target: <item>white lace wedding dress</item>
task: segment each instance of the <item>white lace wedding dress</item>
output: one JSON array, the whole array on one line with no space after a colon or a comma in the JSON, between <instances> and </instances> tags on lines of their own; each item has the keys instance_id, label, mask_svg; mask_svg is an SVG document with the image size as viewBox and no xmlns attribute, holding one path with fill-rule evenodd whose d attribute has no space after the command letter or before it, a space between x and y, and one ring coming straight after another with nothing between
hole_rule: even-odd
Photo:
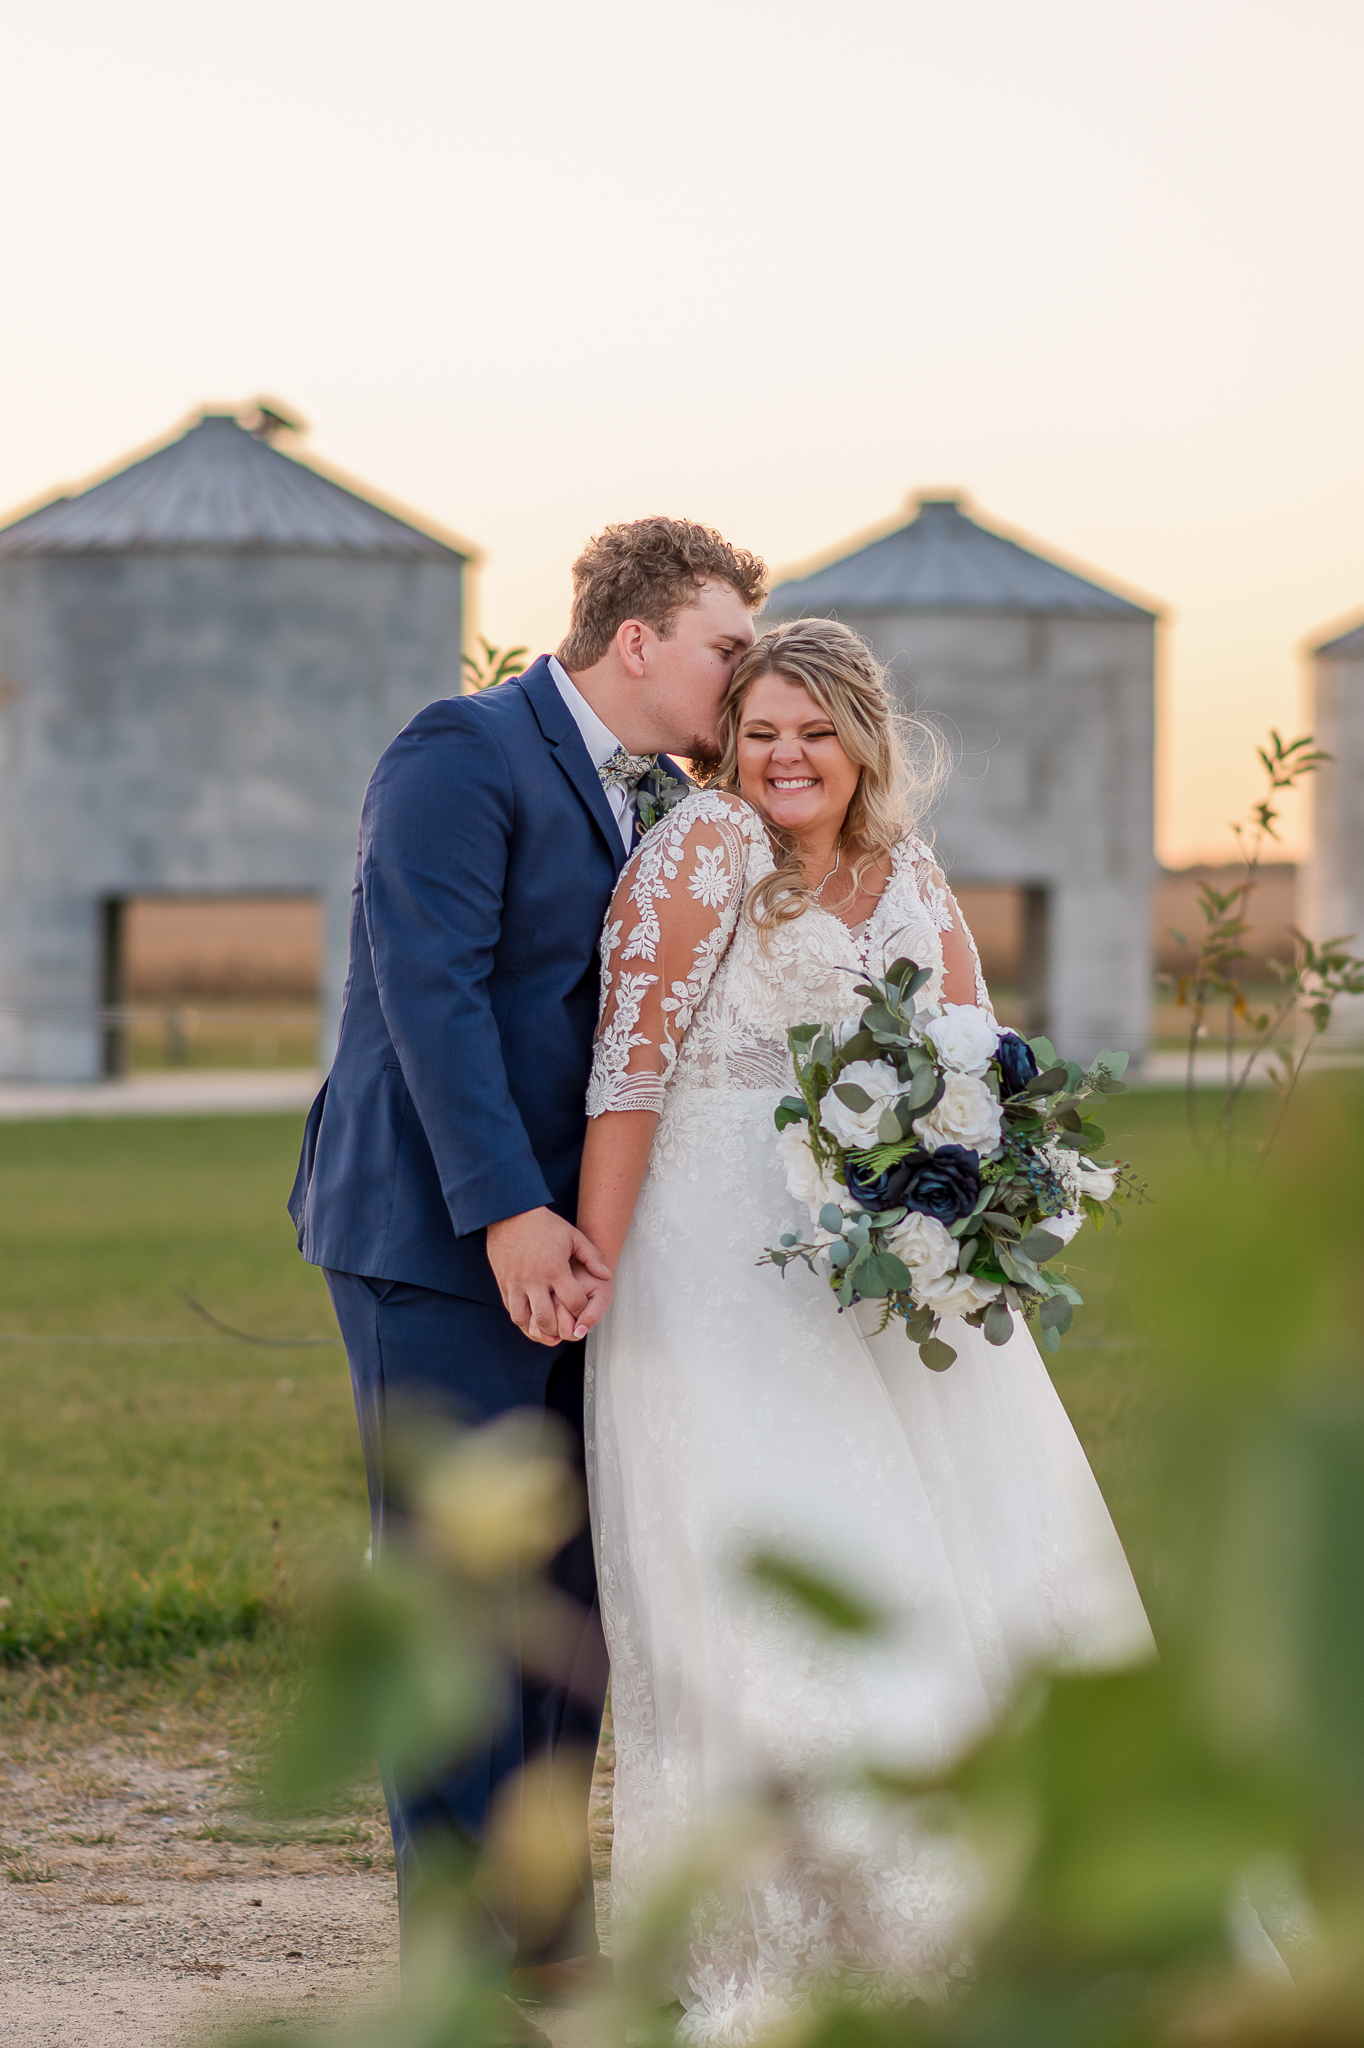
<instances>
[{"instance_id":1,"label":"white lace wedding dress","mask_svg":"<svg viewBox=\"0 0 1364 2048\"><path fill-rule=\"evenodd\" d=\"M781 927L765 949L741 906L773 860L758 815L738 798L701 791L685 799L643 842L622 875L602 939L603 1009L588 1114L643 1107L661 1112L649 1170L621 1259L613 1305L587 1346L589 1486L611 1672L616 1752L612 1924L623 1931L640 1899L728 1810L770 1787L799 1785L800 1840L751 1859L741 1880L717 1888L698 1915L677 1988L686 2010L679 2038L692 2043L748 2043L798 2007L831 1966L876 1994L939 1996L963 1964L973 1878L962 1858L903 1808L893 1815L828 1782L869 1759L916 1771L945 1764L978 1737L1038 1663L1122 1664L1150 1653L1147 1619L1096 1482L1028 1332L995 1349L959 1320L949 1330L959 1358L945 1374L927 1371L899 1324L877 1337L868 1309L840 1315L829 1288L798 1265L781 1274L756 1262L785 1229L808 1234L809 1217L787 1194L772 1112L792 1084L785 1032L799 1022L856 1016L860 974L907 955L942 979L942 934L960 920L927 848L910 838L897 847L891 880L860 936L818 908ZM758 1590L743 1566L759 1550L800 1558L850 1586L892 1619L873 1641L824 1636Z\"/></svg>"}]
</instances>

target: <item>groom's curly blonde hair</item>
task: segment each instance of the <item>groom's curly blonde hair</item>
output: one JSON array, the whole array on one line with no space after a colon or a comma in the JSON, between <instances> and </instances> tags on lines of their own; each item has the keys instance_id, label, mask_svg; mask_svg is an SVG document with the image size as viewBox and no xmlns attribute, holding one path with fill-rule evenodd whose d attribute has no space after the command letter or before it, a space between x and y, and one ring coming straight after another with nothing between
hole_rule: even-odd
<instances>
[{"instance_id":1,"label":"groom's curly blonde hair","mask_svg":"<svg viewBox=\"0 0 1364 2048\"><path fill-rule=\"evenodd\" d=\"M657 516L608 527L588 543L572 568L574 594L569 632L556 654L569 673L590 668L605 655L620 627L631 619L641 620L666 640L679 610L696 603L703 583L714 580L730 584L750 610L757 610L767 595L767 567L759 557L726 541L717 531L691 521Z\"/></svg>"},{"instance_id":2,"label":"groom's curly blonde hair","mask_svg":"<svg viewBox=\"0 0 1364 2048\"><path fill-rule=\"evenodd\" d=\"M941 786L947 759L940 737L922 720L900 711L887 684L886 671L866 641L848 627L829 619L802 619L768 629L740 659L723 701L718 728L719 760L710 784L739 793L738 742L744 702L757 679L771 672L804 689L833 723L844 752L861 772L840 833L839 847L853 855L852 878L858 890L871 880L899 840L912 831ZM745 910L762 933L801 915L815 899L801 872L794 843L783 830L766 820L778 865L750 891Z\"/></svg>"}]
</instances>

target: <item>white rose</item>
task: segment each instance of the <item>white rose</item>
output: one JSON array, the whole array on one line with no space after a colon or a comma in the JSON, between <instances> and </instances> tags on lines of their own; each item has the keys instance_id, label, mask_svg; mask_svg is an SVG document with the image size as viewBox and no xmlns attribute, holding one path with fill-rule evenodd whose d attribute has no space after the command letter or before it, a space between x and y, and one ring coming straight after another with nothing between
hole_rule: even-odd
<instances>
[{"instance_id":1,"label":"white rose","mask_svg":"<svg viewBox=\"0 0 1364 2048\"><path fill-rule=\"evenodd\" d=\"M976 1005L945 1004L940 1015L932 1019L924 1028L944 1067L979 1077L985 1073L998 1048L999 1030L984 1011Z\"/></svg>"},{"instance_id":2,"label":"white rose","mask_svg":"<svg viewBox=\"0 0 1364 2048\"><path fill-rule=\"evenodd\" d=\"M985 1155L994 1151L1000 1142L1003 1119L1001 1105L982 1081L964 1073L950 1071L944 1075L944 1095L928 1115L915 1121L915 1129L930 1153L947 1144L961 1145Z\"/></svg>"},{"instance_id":3,"label":"white rose","mask_svg":"<svg viewBox=\"0 0 1364 2048\"><path fill-rule=\"evenodd\" d=\"M783 1163L788 1191L794 1200L808 1208L812 1223L817 1224L821 1209L829 1201L849 1211L854 1205L848 1190L818 1164L808 1144L808 1125L802 1121L787 1126L777 1135L777 1147Z\"/></svg>"},{"instance_id":4,"label":"white rose","mask_svg":"<svg viewBox=\"0 0 1364 2048\"><path fill-rule=\"evenodd\" d=\"M888 1235L888 1245L910 1270L913 1295L916 1301L922 1301L922 1286L942 1278L956 1267L959 1246L938 1219L911 1211Z\"/></svg>"},{"instance_id":5,"label":"white rose","mask_svg":"<svg viewBox=\"0 0 1364 2048\"><path fill-rule=\"evenodd\" d=\"M941 1317L964 1316L988 1305L1001 1292L998 1283L976 1278L970 1274L950 1273L923 1284L915 1297Z\"/></svg>"},{"instance_id":6,"label":"white rose","mask_svg":"<svg viewBox=\"0 0 1364 2048\"><path fill-rule=\"evenodd\" d=\"M1074 1177L1081 1193L1101 1202L1111 1200L1115 1192L1116 1178L1112 1172L1097 1167L1088 1159L1080 1159L1077 1165Z\"/></svg>"},{"instance_id":7,"label":"white rose","mask_svg":"<svg viewBox=\"0 0 1364 2048\"><path fill-rule=\"evenodd\" d=\"M831 1088L821 1100L820 1113L823 1125L840 1144L847 1148L864 1149L876 1143L879 1118L886 1106L904 1091L894 1067L883 1061L857 1061L846 1067L838 1077L834 1087L849 1085L859 1087L871 1098L869 1107L863 1111L852 1111Z\"/></svg>"}]
</instances>

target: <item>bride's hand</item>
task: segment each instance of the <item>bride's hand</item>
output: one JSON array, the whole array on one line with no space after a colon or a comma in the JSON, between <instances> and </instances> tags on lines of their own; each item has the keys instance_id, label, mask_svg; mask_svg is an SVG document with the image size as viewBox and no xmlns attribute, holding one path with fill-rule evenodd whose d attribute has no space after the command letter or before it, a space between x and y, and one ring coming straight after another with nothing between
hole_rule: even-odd
<instances>
[{"instance_id":1,"label":"bride's hand","mask_svg":"<svg viewBox=\"0 0 1364 2048\"><path fill-rule=\"evenodd\" d=\"M572 1334L575 1340L583 1338L603 1317L610 1305L614 1291L614 1278L602 1279L574 1260L573 1265L573 1277L578 1282L587 1298L586 1304L578 1314Z\"/></svg>"}]
</instances>

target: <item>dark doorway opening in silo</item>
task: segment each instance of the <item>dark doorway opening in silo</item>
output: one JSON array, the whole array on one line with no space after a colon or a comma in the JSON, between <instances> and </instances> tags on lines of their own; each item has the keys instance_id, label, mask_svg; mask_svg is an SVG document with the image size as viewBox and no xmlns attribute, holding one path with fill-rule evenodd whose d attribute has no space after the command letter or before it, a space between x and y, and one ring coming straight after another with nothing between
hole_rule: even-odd
<instances>
[{"instance_id":1,"label":"dark doorway opening in silo","mask_svg":"<svg viewBox=\"0 0 1364 2048\"><path fill-rule=\"evenodd\" d=\"M322 961L322 906L317 896L292 894L184 894L163 892L108 900L103 906L104 1064L107 1075L167 1068L310 1068L316 1065Z\"/></svg>"},{"instance_id":2,"label":"dark doorway opening in silo","mask_svg":"<svg viewBox=\"0 0 1364 2048\"><path fill-rule=\"evenodd\" d=\"M1044 885L974 881L952 884L960 909L976 940L985 976L1000 1022L1031 1037L1049 1031L1050 938L1050 890Z\"/></svg>"}]
</instances>

